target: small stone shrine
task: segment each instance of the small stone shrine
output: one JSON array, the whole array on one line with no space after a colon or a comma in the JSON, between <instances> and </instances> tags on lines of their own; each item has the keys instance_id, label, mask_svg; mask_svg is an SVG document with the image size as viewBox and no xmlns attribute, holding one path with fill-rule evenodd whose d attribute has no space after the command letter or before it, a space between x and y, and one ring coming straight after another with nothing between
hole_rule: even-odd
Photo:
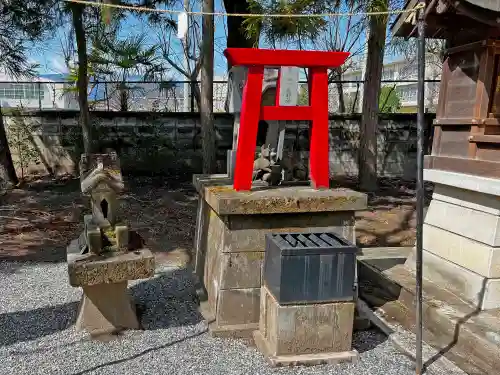
<instances>
[{"instance_id":1,"label":"small stone shrine","mask_svg":"<svg viewBox=\"0 0 500 375\"><path fill-rule=\"evenodd\" d=\"M76 324L78 330L86 330L92 335L111 334L126 329L140 329L140 324L136 315L135 307L128 293L127 284L129 280L144 279L154 276L155 265L154 257L150 250L144 248L139 236L135 232L131 232L127 224L120 220L118 195L124 188L119 162L117 153L82 155L80 163L81 185L82 193L89 196L91 201L92 215L84 215L84 230L80 237L72 242L68 248L67 260L70 286L83 288L83 295Z\"/></svg>"}]
</instances>

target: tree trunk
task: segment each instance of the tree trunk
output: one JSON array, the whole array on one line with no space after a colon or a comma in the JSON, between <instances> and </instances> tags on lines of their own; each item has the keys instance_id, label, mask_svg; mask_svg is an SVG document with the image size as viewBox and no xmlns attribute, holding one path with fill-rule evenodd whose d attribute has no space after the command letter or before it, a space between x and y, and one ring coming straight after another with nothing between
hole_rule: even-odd
<instances>
[{"instance_id":1,"label":"tree trunk","mask_svg":"<svg viewBox=\"0 0 500 375\"><path fill-rule=\"evenodd\" d=\"M367 54L366 69L363 93L362 115L360 131L360 143L358 159L359 171L359 188L364 191L373 192L377 190L377 139L378 117L378 105L381 87L381 81L386 34L387 16L371 16L369 20L369 34L367 44ZM387 0L385 0L385 4L387 7Z\"/></svg>"},{"instance_id":2,"label":"tree trunk","mask_svg":"<svg viewBox=\"0 0 500 375\"><path fill-rule=\"evenodd\" d=\"M2 111L0 106L0 191L10 188L18 184L19 182L15 169L12 158L6 135L5 126L3 119Z\"/></svg>"},{"instance_id":3,"label":"tree trunk","mask_svg":"<svg viewBox=\"0 0 500 375\"><path fill-rule=\"evenodd\" d=\"M87 155L92 152L93 148L92 130L91 126L87 92L88 86L88 70L87 47L85 31L83 23L83 15L85 6L81 4L72 3L71 7L73 19L73 24L77 46L78 60L78 78L77 82L78 92L78 99L80 111L80 122L82 129L82 134L84 151Z\"/></svg>"},{"instance_id":4,"label":"tree trunk","mask_svg":"<svg viewBox=\"0 0 500 375\"><path fill-rule=\"evenodd\" d=\"M214 46L214 15L203 15L203 24L202 31L203 35L202 46L203 63L201 70L201 104L200 108L203 164L203 174L212 174L216 172L216 156L217 152L216 145L216 134L213 111L213 90ZM214 13L214 0L203 0L202 9L203 13Z\"/></svg>"},{"instance_id":5,"label":"tree trunk","mask_svg":"<svg viewBox=\"0 0 500 375\"><path fill-rule=\"evenodd\" d=\"M335 83L337 90L339 107L338 105L338 112L341 113L346 113L345 99L344 96L342 78L342 73L341 69L337 68L333 70L333 80L336 81Z\"/></svg>"},{"instance_id":6,"label":"tree trunk","mask_svg":"<svg viewBox=\"0 0 500 375\"><path fill-rule=\"evenodd\" d=\"M254 38L249 38L243 26L244 17L227 17L227 27L228 31L227 38L227 48L251 48L258 47L259 39L258 37ZM227 13L236 13L247 14L251 13L249 4L247 0L224 0L225 9ZM228 71L231 67L228 61Z\"/></svg>"}]
</instances>

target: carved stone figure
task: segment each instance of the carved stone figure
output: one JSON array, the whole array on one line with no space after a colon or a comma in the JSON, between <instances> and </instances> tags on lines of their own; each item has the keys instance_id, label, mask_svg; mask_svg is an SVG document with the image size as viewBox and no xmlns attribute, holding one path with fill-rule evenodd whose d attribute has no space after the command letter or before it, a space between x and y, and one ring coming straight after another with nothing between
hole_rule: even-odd
<instances>
[{"instance_id":1,"label":"carved stone figure","mask_svg":"<svg viewBox=\"0 0 500 375\"><path fill-rule=\"evenodd\" d=\"M261 151L258 158L254 161L253 174L253 181L261 181L265 182L271 186L275 186L279 185L282 181L284 176L284 172L282 167L278 161L276 157L277 155L274 149L271 148L270 145L261 145Z\"/></svg>"}]
</instances>

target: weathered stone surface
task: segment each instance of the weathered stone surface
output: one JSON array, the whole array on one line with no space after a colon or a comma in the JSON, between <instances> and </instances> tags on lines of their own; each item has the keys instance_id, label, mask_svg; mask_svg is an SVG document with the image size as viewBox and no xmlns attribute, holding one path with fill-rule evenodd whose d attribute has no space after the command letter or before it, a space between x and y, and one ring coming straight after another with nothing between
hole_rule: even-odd
<instances>
[{"instance_id":1,"label":"weathered stone surface","mask_svg":"<svg viewBox=\"0 0 500 375\"><path fill-rule=\"evenodd\" d=\"M263 320L259 324L259 331L267 343L271 355L277 356L284 355L295 355L345 352L352 350L352 338L355 304L351 302L341 302L322 304L289 305L285 306L280 306L264 285L261 290L261 316Z\"/></svg>"},{"instance_id":2,"label":"weathered stone surface","mask_svg":"<svg viewBox=\"0 0 500 375\"><path fill-rule=\"evenodd\" d=\"M424 180L433 182L436 184L446 185L465 190L468 190L489 195L500 196L500 180L496 179L464 174L460 173L446 171L433 169L424 169Z\"/></svg>"},{"instance_id":3,"label":"weathered stone surface","mask_svg":"<svg viewBox=\"0 0 500 375\"><path fill-rule=\"evenodd\" d=\"M288 232L333 232L342 237L352 242L355 242L355 221L354 212L318 212L316 213L300 213L293 215L278 214L274 215L232 215L221 218L216 224L223 226L223 243L219 245L222 252L242 252L265 251L265 236L267 233ZM212 215L216 215L212 210Z\"/></svg>"},{"instance_id":4,"label":"weathered stone surface","mask_svg":"<svg viewBox=\"0 0 500 375\"><path fill-rule=\"evenodd\" d=\"M195 274L200 284L205 282L206 259L207 253L207 244L209 233L210 216L211 208L206 202L203 196L204 186L208 186L212 184L216 185L221 182L224 184L230 183L227 179L227 175L193 175L193 183L199 194L195 232L194 243L194 266ZM206 292L202 285L198 285L200 295Z\"/></svg>"},{"instance_id":5,"label":"weathered stone surface","mask_svg":"<svg viewBox=\"0 0 500 375\"><path fill-rule=\"evenodd\" d=\"M485 277L492 278L500 278L500 247L492 247L459 235L424 223L423 230L423 248L432 253L438 256L479 274Z\"/></svg>"},{"instance_id":6,"label":"weathered stone surface","mask_svg":"<svg viewBox=\"0 0 500 375\"><path fill-rule=\"evenodd\" d=\"M219 326L230 325L240 325L245 324L258 323L259 318L260 288L249 288L245 289L235 289L219 290L219 299L217 308L216 321Z\"/></svg>"},{"instance_id":7,"label":"weathered stone surface","mask_svg":"<svg viewBox=\"0 0 500 375\"><path fill-rule=\"evenodd\" d=\"M116 243L117 248L121 250L127 250L129 245L129 229L127 225L123 224L121 225L116 225L115 227Z\"/></svg>"},{"instance_id":8,"label":"weathered stone surface","mask_svg":"<svg viewBox=\"0 0 500 375\"><path fill-rule=\"evenodd\" d=\"M204 197L205 188L209 186L222 186L231 184L231 180L227 174L213 174L209 175L201 174L194 174L192 179L192 183L194 187L200 196Z\"/></svg>"},{"instance_id":9,"label":"weathered stone surface","mask_svg":"<svg viewBox=\"0 0 500 375\"><path fill-rule=\"evenodd\" d=\"M228 185L212 186L205 188L205 197L208 203L219 216L230 215L275 214L286 213L348 211L362 210L367 208L367 195L348 189L331 189L317 190L310 187L295 186L291 187L267 188L255 188L249 192L238 192Z\"/></svg>"},{"instance_id":10,"label":"weathered stone surface","mask_svg":"<svg viewBox=\"0 0 500 375\"><path fill-rule=\"evenodd\" d=\"M246 332L259 322L259 303L258 298L262 281L262 269L265 250L265 234L273 232L307 232L318 231L333 232L350 241L354 241L355 211L356 207L366 208L366 195L337 189L334 193L323 192L307 188L287 188L267 189L276 191L285 190L285 197L292 199L290 195L292 191L299 191L295 206L290 205L285 211L276 213L276 209L264 209L264 213L232 210L230 214L218 214L210 203L208 193L212 189L223 191L228 189L227 185L215 186L220 179L209 176L204 179L200 177L193 182L201 189L203 184L205 195L200 195L198 216L197 221L197 236L195 240L195 246L197 254L196 267L198 276L203 280L207 295L207 309L214 317L213 329L226 333L233 329ZM270 198L264 193L259 199L256 195L251 199L254 209L260 206L265 207ZM352 196L356 202L342 207L332 203L332 199L348 199ZM302 204L313 206L317 207L311 213ZM307 199L307 192L312 192ZM281 199L278 193L277 200Z\"/></svg>"},{"instance_id":11,"label":"weathered stone surface","mask_svg":"<svg viewBox=\"0 0 500 375\"><path fill-rule=\"evenodd\" d=\"M223 231L223 227L217 223L219 219L217 215L210 215L208 225L209 229L207 237L206 256L204 266L204 278L203 280L208 296L209 307L214 314L217 309L218 295L220 287L220 270L221 266L220 261L221 253L218 246L213 245L222 242Z\"/></svg>"},{"instance_id":12,"label":"weathered stone surface","mask_svg":"<svg viewBox=\"0 0 500 375\"><path fill-rule=\"evenodd\" d=\"M260 288L262 277L262 270L265 252L242 252L240 253L227 253L221 254L220 263L221 261L221 282L220 287L221 289L248 288Z\"/></svg>"},{"instance_id":13,"label":"weathered stone surface","mask_svg":"<svg viewBox=\"0 0 500 375\"><path fill-rule=\"evenodd\" d=\"M469 374L476 374L497 375L500 367L500 346L498 342L492 339L492 333L500 332L500 309L481 311L453 293L443 288L437 284L424 279L423 286L423 318L424 328L423 337L424 341L435 348L446 349L440 351L443 355ZM394 322L414 332L416 327L415 306L415 299L416 282L415 274L404 265L394 262L392 267L385 266L392 259L388 258L383 267L378 267L381 258L372 260L366 257L359 262L360 297L373 307L378 309L389 322Z\"/></svg>"},{"instance_id":14,"label":"weathered stone surface","mask_svg":"<svg viewBox=\"0 0 500 375\"><path fill-rule=\"evenodd\" d=\"M127 282L101 284L83 287L84 294L82 298L76 323L77 330L85 330L92 335L110 334L119 332L126 329L139 329L140 327L132 301L128 293Z\"/></svg>"},{"instance_id":15,"label":"weathered stone surface","mask_svg":"<svg viewBox=\"0 0 500 375\"><path fill-rule=\"evenodd\" d=\"M443 288L452 292L482 310L500 308L500 279L489 279L424 250L423 259L423 276L428 280ZM416 269L416 254L414 249L404 264L406 267L414 273Z\"/></svg>"},{"instance_id":16,"label":"weathered stone surface","mask_svg":"<svg viewBox=\"0 0 500 375\"><path fill-rule=\"evenodd\" d=\"M355 349L350 351L341 352L313 353L298 355L272 355L269 346L265 339L259 331L255 331L253 334L255 344L264 356L270 365L274 367L291 366L303 366L326 365L324 364L333 365L348 362L353 363L357 362L359 354Z\"/></svg>"},{"instance_id":17,"label":"weathered stone surface","mask_svg":"<svg viewBox=\"0 0 500 375\"><path fill-rule=\"evenodd\" d=\"M483 243L496 247L500 246L500 216L496 216L489 213L484 212L438 200L433 199L429 206L425 220L425 223ZM456 218L451 221L450 218Z\"/></svg>"},{"instance_id":18,"label":"weathered stone surface","mask_svg":"<svg viewBox=\"0 0 500 375\"><path fill-rule=\"evenodd\" d=\"M73 254L68 254L68 272L70 285L74 287L95 285L109 283L117 283L132 280L148 278L154 276L155 266L154 256L149 249L142 249L137 251L117 254L113 253L98 255L88 253L83 255Z\"/></svg>"},{"instance_id":19,"label":"weathered stone surface","mask_svg":"<svg viewBox=\"0 0 500 375\"><path fill-rule=\"evenodd\" d=\"M433 199L453 204L474 210L488 213L496 216L500 216L500 200L497 196L489 194L479 193L474 191L461 189L456 187L435 183L433 194Z\"/></svg>"}]
</instances>

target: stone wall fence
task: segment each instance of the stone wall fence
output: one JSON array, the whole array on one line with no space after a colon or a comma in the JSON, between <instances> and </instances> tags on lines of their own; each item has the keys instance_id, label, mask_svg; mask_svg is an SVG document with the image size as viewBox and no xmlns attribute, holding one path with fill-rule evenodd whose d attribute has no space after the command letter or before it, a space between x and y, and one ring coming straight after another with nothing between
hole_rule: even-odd
<instances>
[{"instance_id":1,"label":"stone wall fence","mask_svg":"<svg viewBox=\"0 0 500 375\"><path fill-rule=\"evenodd\" d=\"M100 148L112 147L119 153L124 173L156 175L173 174L190 178L191 173L201 173L201 146L199 113L145 112L120 112L96 111L91 113L94 129L94 136ZM42 174L50 171L55 174L75 173L82 150L81 132L77 111L51 111L43 111L10 113L5 116L9 141L16 166L23 168L23 174ZM378 135L378 171L380 176L413 179L416 173L416 114L385 114L380 116ZM361 115L330 115L330 167L332 176L357 176L357 151L359 143L359 131ZM219 172L226 172L226 151L231 149L233 116L225 113L215 113L215 122L217 137L217 155ZM307 159L309 145L308 122L289 121L286 126L285 149ZM434 115L429 113L426 118L427 127L426 145L430 147L430 128Z\"/></svg>"}]
</instances>

